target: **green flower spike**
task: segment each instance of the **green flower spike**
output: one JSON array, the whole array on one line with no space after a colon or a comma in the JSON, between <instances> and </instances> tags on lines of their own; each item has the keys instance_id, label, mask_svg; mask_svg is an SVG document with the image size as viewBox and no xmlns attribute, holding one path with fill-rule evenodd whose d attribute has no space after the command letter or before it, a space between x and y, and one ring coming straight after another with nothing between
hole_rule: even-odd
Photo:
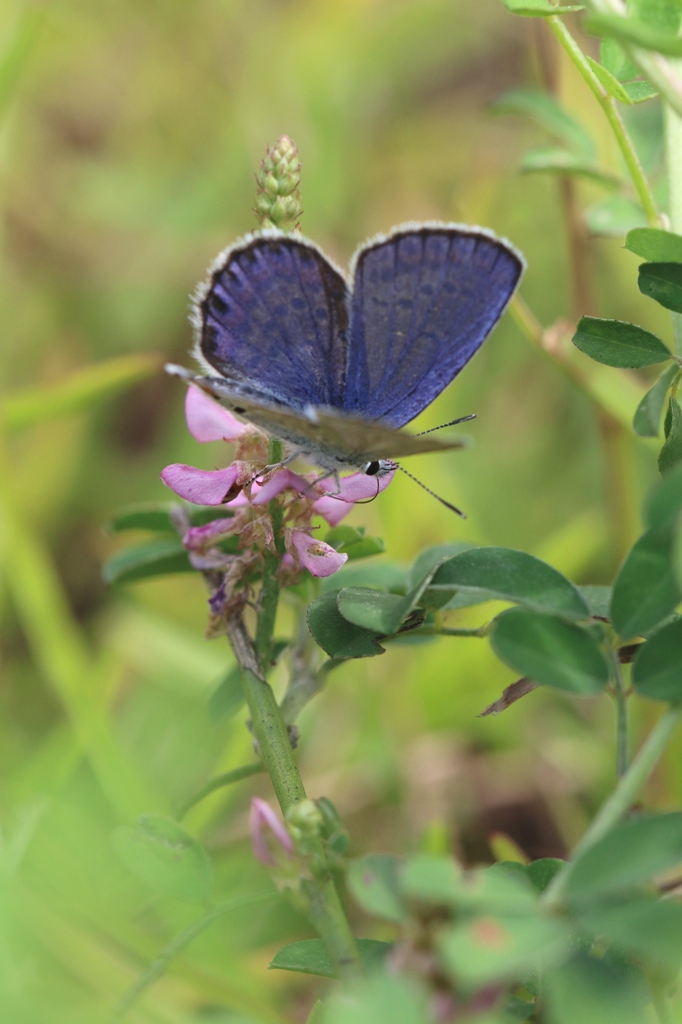
<instances>
[{"instance_id":1,"label":"green flower spike","mask_svg":"<svg viewBox=\"0 0 682 1024\"><path fill-rule=\"evenodd\" d=\"M301 198L298 190L301 167L296 146L288 136L284 135L267 152L256 178L259 187L256 198L255 214L262 228L279 228L283 230L290 230L297 227L302 211Z\"/></svg>"}]
</instances>

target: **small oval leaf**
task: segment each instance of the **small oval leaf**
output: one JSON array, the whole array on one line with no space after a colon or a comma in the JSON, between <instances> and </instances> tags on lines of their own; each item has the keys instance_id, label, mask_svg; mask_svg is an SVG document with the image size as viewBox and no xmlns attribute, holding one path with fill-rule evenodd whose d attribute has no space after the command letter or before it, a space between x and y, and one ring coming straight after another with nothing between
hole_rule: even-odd
<instances>
[{"instance_id":1,"label":"small oval leaf","mask_svg":"<svg viewBox=\"0 0 682 1024\"><path fill-rule=\"evenodd\" d=\"M682 312L682 264L673 262L654 262L642 264L639 268L638 286L642 294L652 298L667 309L677 312Z\"/></svg>"},{"instance_id":2,"label":"small oval leaf","mask_svg":"<svg viewBox=\"0 0 682 1024\"><path fill-rule=\"evenodd\" d=\"M586 56L587 61L594 74L606 91L617 100L631 106L632 101L624 87L612 73L606 68L590 57Z\"/></svg>"},{"instance_id":3,"label":"small oval leaf","mask_svg":"<svg viewBox=\"0 0 682 1024\"><path fill-rule=\"evenodd\" d=\"M671 564L672 534L670 528L659 528L648 531L638 540L625 559L614 584L610 612L610 617L614 627L624 640L644 634L654 628L671 614L682 597Z\"/></svg>"},{"instance_id":4,"label":"small oval leaf","mask_svg":"<svg viewBox=\"0 0 682 1024\"><path fill-rule=\"evenodd\" d=\"M645 437L656 437L660 434L661 420L668 393L680 372L679 366L675 363L665 369L662 375L643 397L638 406L633 419L633 428L638 435Z\"/></svg>"},{"instance_id":5,"label":"small oval leaf","mask_svg":"<svg viewBox=\"0 0 682 1024\"><path fill-rule=\"evenodd\" d=\"M656 700L678 702L682 700L682 619L678 619L655 632L646 643L641 645L633 664L632 677L635 688L643 696Z\"/></svg>"},{"instance_id":6,"label":"small oval leaf","mask_svg":"<svg viewBox=\"0 0 682 1024\"><path fill-rule=\"evenodd\" d=\"M682 510L682 466L673 469L653 491L646 504L644 511L646 523L650 529L654 529L672 526Z\"/></svg>"},{"instance_id":7,"label":"small oval leaf","mask_svg":"<svg viewBox=\"0 0 682 1024\"><path fill-rule=\"evenodd\" d=\"M666 423L666 440L659 454L658 461L659 470L662 475L666 475L682 461L682 408L676 398L670 396L668 410L668 419Z\"/></svg>"},{"instance_id":8,"label":"small oval leaf","mask_svg":"<svg viewBox=\"0 0 682 1024\"><path fill-rule=\"evenodd\" d=\"M356 900L367 912L385 920L400 921L407 915L399 891L399 872L403 862L396 857L388 855L373 854L349 863L347 877L349 888Z\"/></svg>"},{"instance_id":9,"label":"small oval leaf","mask_svg":"<svg viewBox=\"0 0 682 1024\"><path fill-rule=\"evenodd\" d=\"M635 228L627 234L625 247L637 255L648 261L665 263L672 262L682 263L682 236L660 228Z\"/></svg>"},{"instance_id":10,"label":"small oval leaf","mask_svg":"<svg viewBox=\"0 0 682 1024\"><path fill-rule=\"evenodd\" d=\"M381 631L365 629L350 622L340 614L337 604L338 590L325 592L309 606L307 616L308 626L313 637L318 644L330 657L338 659L369 657L384 653L384 649L376 642Z\"/></svg>"},{"instance_id":11,"label":"small oval leaf","mask_svg":"<svg viewBox=\"0 0 682 1024\"><path fill-rule=\"evenodd\" d=\"M589 619L589 610L578 590L566 577L545 562L527 553L500 547L481 547L471 549L448 559L437 569L430 582L427 593L442 591L467 591L491 600L508 600L542 614L552 614L574 619Z\"/></svg>"},{"instance_id":12,"label":"small oval leaf","mask_svg":"<svg viewBox=\"0 0 682 1024\"><path fill-rule=\"evenodd\" d=\"M200 844L172 819L159 814L144 814L131 826L122 826L114 830L112 841L116 853L135 876L159 893L187 902L204 902L210 897L212 889L212 869L207 853Z\"/></svg>"},{"instance_id":13,"label":"small oval leaf","mask_svg":"<svg viewBox=\"0 0 682 1024\"><path fill-rule=\"evenodd\" d=\"M536 682L581 695L591 695L601 692L606 687L609 677L608 664L594 637L581 627L564 622L560 619L515 608L504 612L497 617L491 637L492 647L500 659L518 672Z\"/></svg>"},{"instance_id":14,"label":"small oval leaf","mask_svg":"<svg viewBox=\"0 0 682 1024\"><path fill-rule=\"evenodd\" d=\"M129 583L160 575L195 571L180 540L155 540L144 544L122 549L105 562L102 572L105 583Z\"/></svg>"},{"instance_id":15,"label":"small oval leaf","mask_svg":"<svg viewBox=\"0 0 682 1024\"><path fill-rule=\"evenodd\" d=\"M657 336L635 325L617 320L608 320L585 316L580 319L573 340L575 346L596 361L606 365L623 368L638 368L664 361L671 358L671 352Z\"/></svg>"},{"instance_id":16,"label":"small oval leaf","mask_svg":"<svg viewBox=\"0 0 682 1024\"><path fill-rule=\"evenodd\" d=\"M336 973L328 953L320 939L297 941L279 950L269 965L269 969L277 969L335 979ZM362 967L370 970L380 965L393 947L392 943L371 939L358 939L357 944Z\"/></svg>"},{"instance_id":17,"label":"small oval leaf","mask_svg":"<svg viewBox=\"0 0 682 1024\"><path fill-rule=\"evenodd\" d=\"M376 591L368 588L348 587L338 592L337 607L344 619L358 626L374 631L380 635L387 635L394 632L396 616L402 622L402 611L405 606L406 599L398 595Z\"/></svg>"}]
</instances>

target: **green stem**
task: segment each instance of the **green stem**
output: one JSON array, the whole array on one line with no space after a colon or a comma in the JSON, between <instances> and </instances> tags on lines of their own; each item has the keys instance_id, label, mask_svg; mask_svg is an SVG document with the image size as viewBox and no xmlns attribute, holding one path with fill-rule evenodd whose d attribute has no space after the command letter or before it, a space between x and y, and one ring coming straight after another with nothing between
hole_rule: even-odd
<instances>
[{"instance_id":1,"label":"green stem","mask_svg":"<svg viewBox=\"0 0 682 1024\"><path fill-rule=\"evenodd\" d=\"M575 864L583 855L609 832L629 810L642 787L662 756L682 716L682 705L672 705L658 722L612 794L603 805L575 850L572 860L559 871L546 891L543 900L546 904L555 905L560 902Z\"/></svg>"},{"instance_id":2,"label":"green stem","mask_svg":"<svg viewBox=\"0 0 682 1024\"><path fill-rule=\"evenodd\" d=\"M210 794L219 789L237 782L262 772L265 770L263 763L257 762L250 764L244 765L210 779L200 790L187 800L177 811L177 817L180 821L192 808Z\"/></svg>"},{"instance_id":3,"label":"green stem","mask_svg":"<svg viewBox=\"0 0 682 1024\"><path fill-rule=\"evenodd\" d=\"M237 620L228 625L228 636L241 670L241 680L251 717L253 731L258 743L260 756L270 777L278 800L284 815L299 802L306 799L306 794L293 753L287 728L271 687L262 676L251 641L242 622ZM341 977L352 970L358 959L357 946L344 912L332 879L313 878L305 881L302 888L308 898L310 919L325 945ZM319 840L313 852L323 861L325 852Z\"/></svg>"},{"instance_id":4,"label":"green stem","mask_svg":"<svg viewBox=\"0 0 682 1024\"><path fill-rule=\"evenodd\" d=\"M114 1019L122 1018L145 990L151 986L165 971L170 961L177 956L200 934L214 922L226 914L239 909L271 901L277 898L277 893L266 893L232 899L222 903L183 930L169 943L165 946L156 958L122 997L111 1014Z\"/></svg>"},{"instance_id":5,"label":"green stem","mask_svg":"<svg viewBox=\"0 0 682 1024\"><path fill-rule=\"evenodd\" d=\"M284 553L283 516L280 504L276 498L269 502L268 511L272 521L276 553L268 551L265 560L255 641L256 652L263 674L267 675L270 662L272 639L280 593L278 575L280 556ZM280 464L283 456L283 445L279 439L271 438L269 443L268 458L268 465L273 466Z\"/></svg>"},{"instance_id":6,"label":"green stem","mask_svg":"<svg viewBox=\"0 0 682 1024\"><path fill-rule=\"evenodd\" d=\"M629 171L631 179L650 226L660 226L661 221L654 198L633 144L626 130L613 98L606 91L593 71L580 48L559 16L546 19L553 33L595 96L608 120Z\"/></svg>"}]
</instances>

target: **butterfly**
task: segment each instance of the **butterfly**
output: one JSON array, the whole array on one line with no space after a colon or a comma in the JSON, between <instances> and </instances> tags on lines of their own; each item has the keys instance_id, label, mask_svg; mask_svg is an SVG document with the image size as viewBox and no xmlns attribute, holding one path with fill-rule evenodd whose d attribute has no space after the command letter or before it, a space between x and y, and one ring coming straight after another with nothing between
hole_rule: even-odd
<instances>
[{"instance_id":1,"label":"butterfly","mask_svg":"<svg viewBox=\"0 0 682 1024\"><path fill-rule=\"evenodd\" d=\"M361 245L352 260L348 279L310 239L270 228L242 238L219 255L193 297L194 356L208 374L200 377L176 365L166 369L201 387L237 415L288 443L291 451L331 474L348 467L376 474L388 459L464 446L462 439L440 440L399 430L430 404L472 358L500 318L517 287L525 267L522 255L509 243L483 228L430 222L402 225Z\"/></svg>"}]
</instances>

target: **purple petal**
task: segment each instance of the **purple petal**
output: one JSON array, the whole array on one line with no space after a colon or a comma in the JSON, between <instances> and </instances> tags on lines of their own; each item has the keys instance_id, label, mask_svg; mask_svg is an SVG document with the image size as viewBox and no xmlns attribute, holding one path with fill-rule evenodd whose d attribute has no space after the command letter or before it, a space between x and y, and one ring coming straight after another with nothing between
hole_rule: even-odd
<instances>
[{"instance_id":1,"label":"purple petal","mask_svg":"<svg viewBox=\"0 0 682 1024\"><path fill-rule=\"evenodd\" d=\"M348 555L337 552L333 547L312 537L304 531L295 529L290 531L291 541L298 555L301 565L308 569L313 576L320 577L327 577L338 571L348 559Z\"/></svg>"},{"instance_id":2,"label":"purple petal","mask_svg":"<svg viewBox=\"0 0 682 1024\"><path fill-rule=\"evenodd\" d=\"M267 865L277 865L278 861L268 844L266 837L266 830L271 833L271 837L276 843L289 857L293 856L294 850L292 839L284 825L276 814L266 802L258 798L253 798L251 802L250 819L250 828L253 850L257 859Z\"/></svg>"},{"instance_id":3,"label":"purple petal","mask_svg":"<svg viewBox=\"0 0 682 1024\"><path fill-rule=\"evenodd\" d=\"M276 471L267 483L262 486L256 498L252 500L252 505L263 505L287 488L296 490L303 494L309 491L311 495L316 494L310 483L302 477L287 469Z\"/></svg>"},{"instance_id":4,"label":"purple petal","mask_svg":"<svg viewBox=\"0 0 682 1024\"><path fill-rule=\"evenodd\" d=\"M185 406L186 421L189 431L196 440L203 443L217 440L231 441L235 440L251 429L234 418L231 413L210 397L200 388L194 385L190 385L187 390Z\"/></svg>"},{"instance_id":5,"label":"purple petal","mask_svg":"<svg viewBox=\"0 0 682 1024\"><path fill-rule=\"evenodd\" d=\"M234 529L234 518L220 518L198 527L190 527L183 537L183 544L188 551L202 551L211 546L216 545L222 538L231 534Z\"/></svg>"},{"instance_id":6,"label":"purple petal","mask_svg":"<svg viewBox=\"0 0 682 1024\"><path fill-rule=\"evenodd\" d=\"M173 464L165 468L161 473L163 483L184 499L195 504L212 505L218 505L222 504L236 481L240 471L240 465L234 464L222 470L210 471L205 471L183 464Z\"/></svg>"}]
</instances>

